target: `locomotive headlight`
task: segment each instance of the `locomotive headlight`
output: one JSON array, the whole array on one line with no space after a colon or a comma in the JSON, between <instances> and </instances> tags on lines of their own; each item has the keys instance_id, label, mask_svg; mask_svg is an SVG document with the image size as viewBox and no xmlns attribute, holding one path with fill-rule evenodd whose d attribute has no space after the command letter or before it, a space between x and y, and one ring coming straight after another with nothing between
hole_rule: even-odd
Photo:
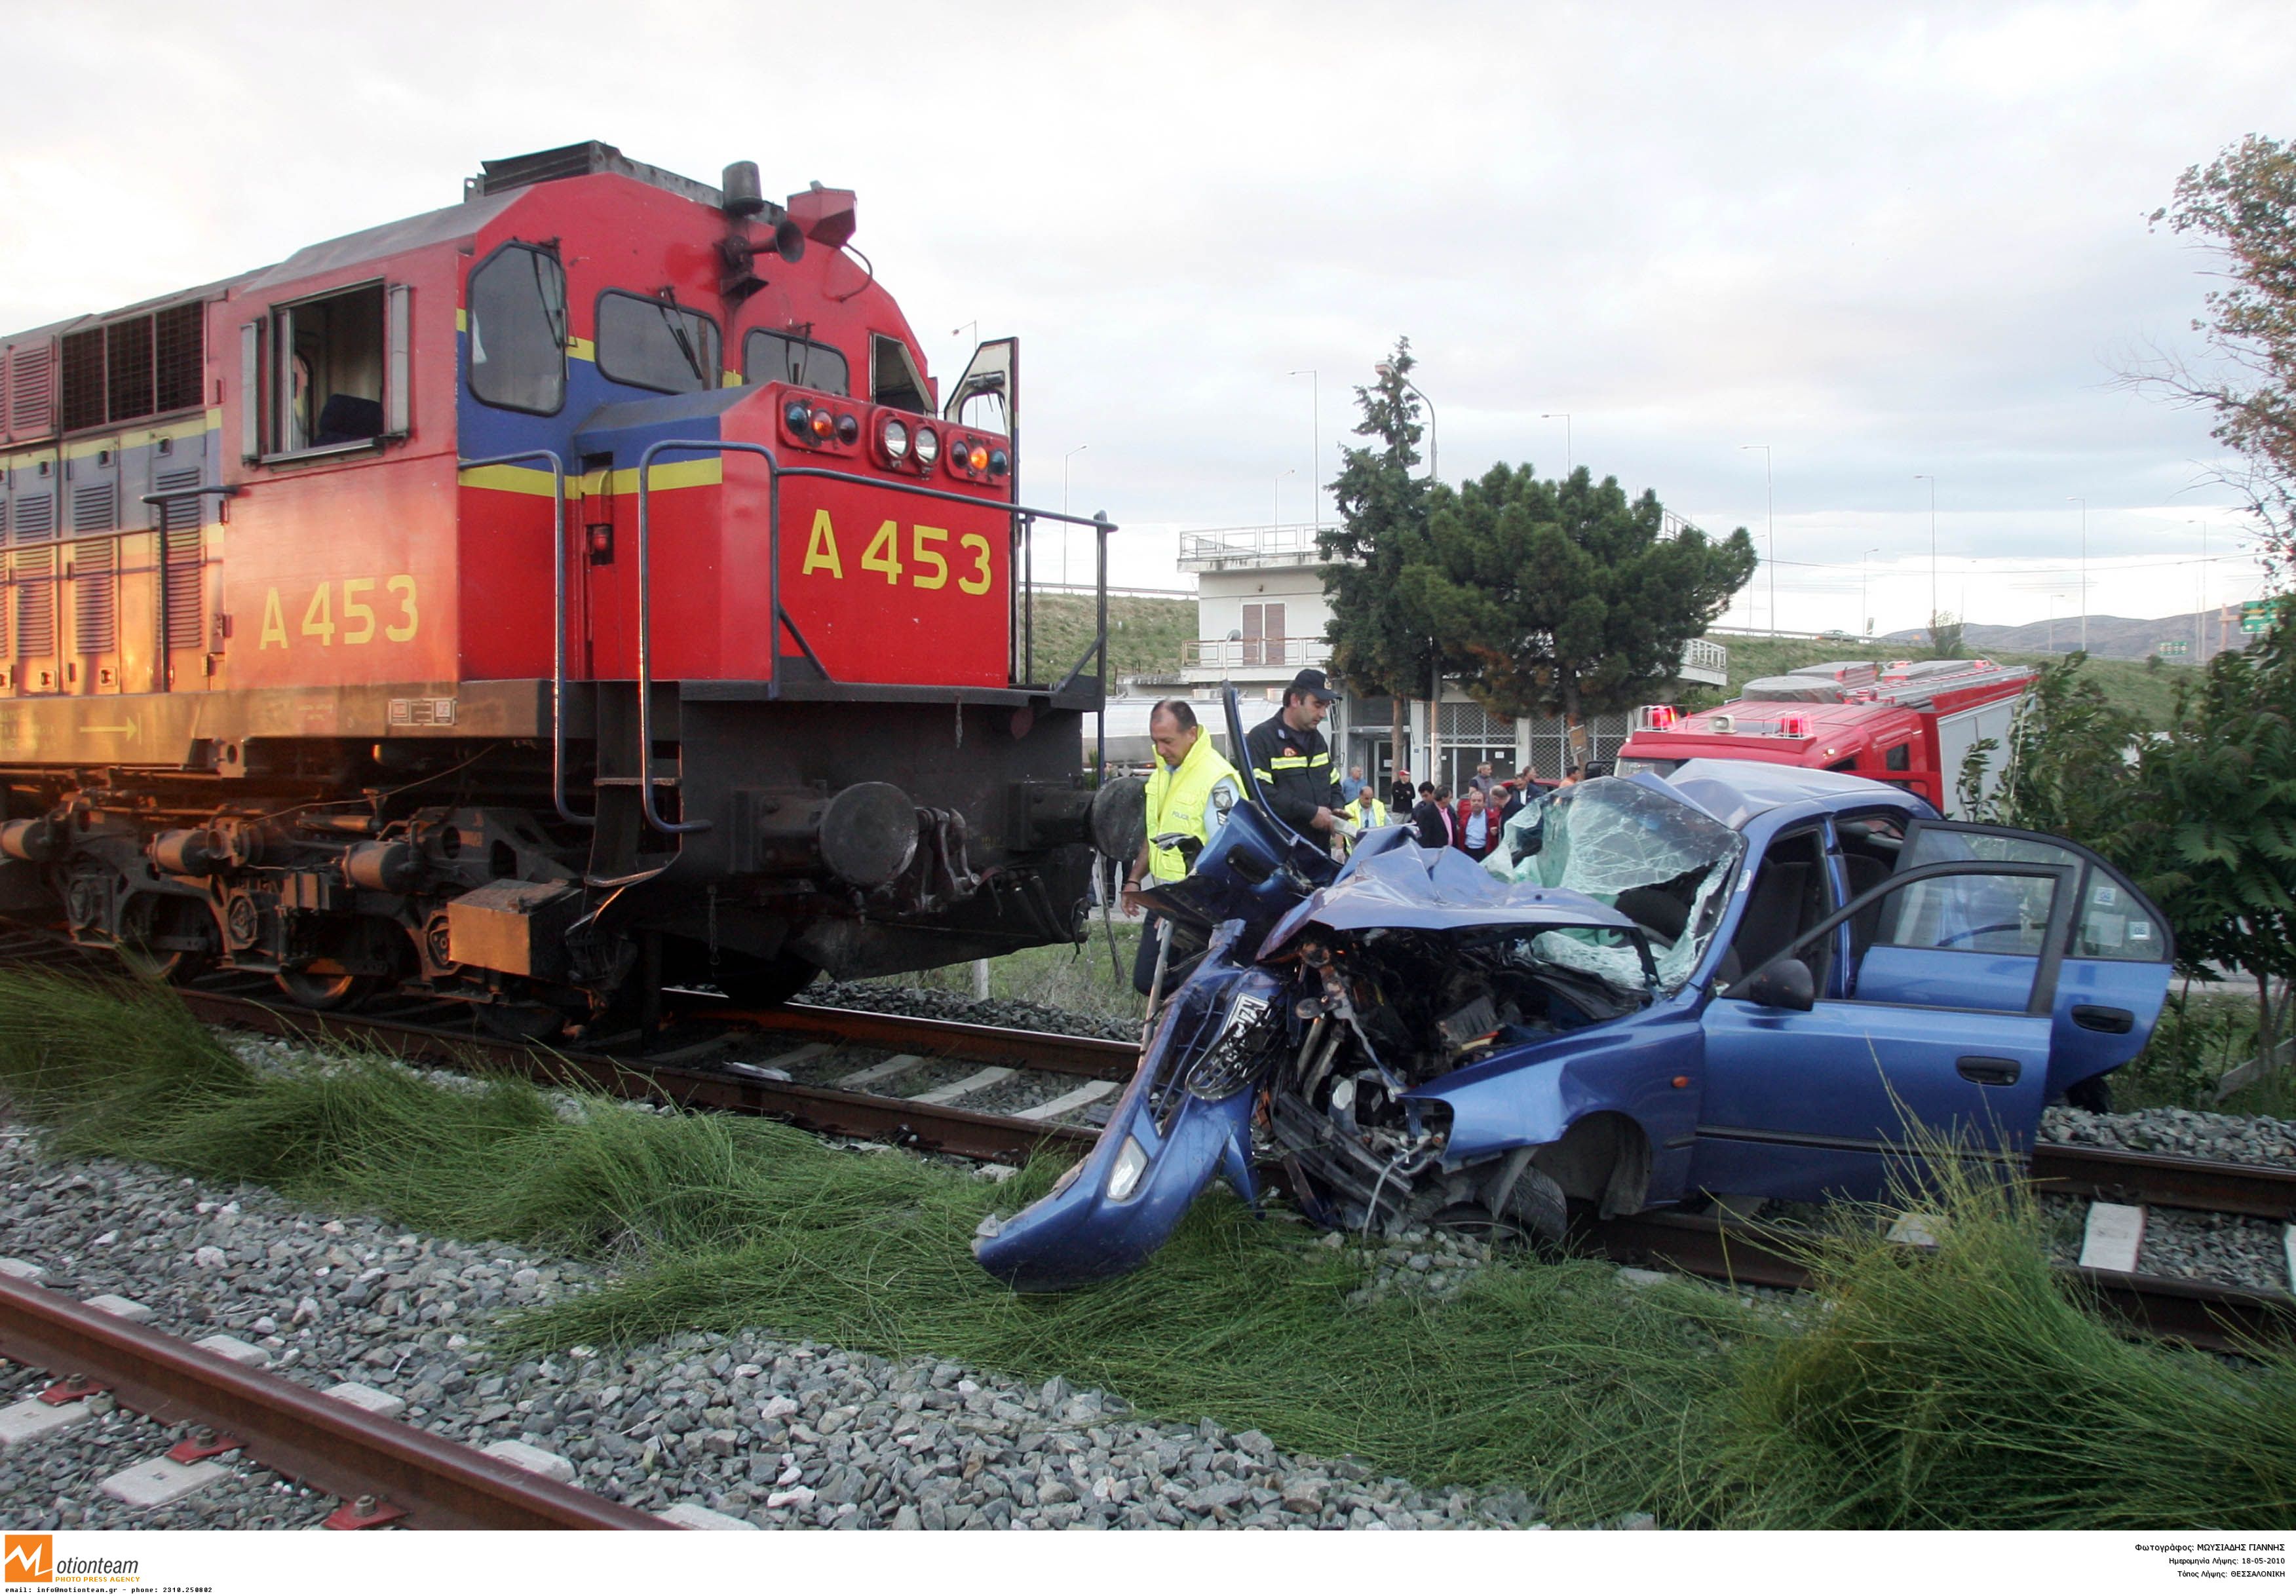
<instances>
[{"instance_id":1,"label":"locomotive headlight","mask_svg":"<svg viewBox=\"0 0 2296 1596\"><path fill-rule=\"evenodd\" d=\"M1111 1166L1105 1192L1111 1201L1122 1202L1133 1194L1149 1162L1148 1154L1134 1138L1127 1136Z\"/></svg>"},{"instance_id":2,"label":"locomotive headlight","mask_svg":"<svg viewBox=\"0 0 2296 1596\"><path fill-rule=\"evenodd\" d=\"M888 461L898 464L908 455L910 446L910 436L906 425L897 419L887 418L882 425L880 436L881 449Z\"/></svg>"},{"instance_id":3,"label":"locomotive headlight","mask_svg":"<svg viewBox=\"0 0 2296 1596\"><path fill-rule=\"evenodd\" d=\"M922 465L931 467L939 455L940 441L935 430L929 427L920 427L914 439L915 457Z\"/></svg>"},{"instance_id":4,"label":"locomotive headlight","mask_svg":"<svg viewBox=\"0 0 2296 1596\"><path fill-rule=\"evenodd\" d=\"M801 438L807 436L810 429L811 418L810 407L803 402L794 401L786 405L784 413L785 424L791 433Z\"/></svg>"}]
</instances>

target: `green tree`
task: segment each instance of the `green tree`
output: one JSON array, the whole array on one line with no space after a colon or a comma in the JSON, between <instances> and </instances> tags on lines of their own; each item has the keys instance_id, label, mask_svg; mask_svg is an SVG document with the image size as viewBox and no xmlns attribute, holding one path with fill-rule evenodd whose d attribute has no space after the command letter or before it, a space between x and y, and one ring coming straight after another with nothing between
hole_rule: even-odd
<instances>
[{"instance_id":1,"label":"green tree","mask_svg":"<svg viewBox=\"0 0 2296 1596\"><path fill-rule=\"evenodd\" d=\"M2079 651L2044 666L2019 705L1988 817L1997 816L2005 823L2068 837L2117 860L2126 852L2122 834L2129 823L2137 775L2132 758L2145 727L2137 716L2112 704L2092 674L2084 674L2090 657Z\"/></svg>"},{"instance_id":2,"label":"green tree","mask_svg":"<svg viewBox=\"0 0 2296 1596\"><path fill-rule=\"evenodd\" d=\"M1472 698L1500 716L1560 714L1569 724L1573 764L1587 757L1584 717L1651 699L1676 679L1684 646L1719 617L1757 567L1753 544L1742 527L1719 541L1667 515L1651 491L1630 502L1614 477L1596 483L1583 466L1562 482L1537 478L1532 467L1499 464L1478 479L1432 498L1428 520L1429 559L1399 572L1401 608L1425 621Z\"/></svg>"},{"instance_id":3,"label":"green tree","mask_svg":"<svg viewBox=\"0 0 2296 1596\"><path fill-rule=\"evenodd\" d=\"M1342 469L1332 483L1341 520L1321 535L1321 552L1329 561L1323 573L1333 615L1324 634L1332 646L1332 667L1356 692L1392 696L1391 747L1401 769L1407 700L1427 689L1435 659L1425 619L1404 599L1401 572L1427 560L1427 513L1432 484L1412 474L1419 461L1420 404L1405 382L1414 364L1407 338L1398 338L1392 355L1374 385L1355 389L1363 417L1353 430L1371 442L1342 450Z\"/></svg>"},{"instance_id":4,"label":"green tree","mask_svg":"<svg viewBox=\"0 0 2296 1596\"><path fill-rule=\"evenodd\" d=\"M1930 629L1931 652L1939 658L1956 658L1961 654L1965 629L1965 622L1951 611L1939 610L1932 616Z\"/></svg>"},{"instance_id":5,"label":"green tree","mask_svg":"<svg viewBox=\"0 0 2296 1596\"><path fill-rule=\"evenodd\" d=\"M2244 651L2218 653L2198 678L2183 688L2170 728L2144 743L2128 816L2112 852L2169 918L2177 936L2178 965L2192 974L2212 963L2244 970L2259 984L2259 1058L2269 1068L2288 1021L2273 987L2296 982L2296 626L2284 622Z\"/></svg>"},{"instance_id":6,"label":"green tree","mask_svg":"<svg viewBox=\"0 0 2296 1596\"><path fill-rule=\"evenodd\" d=\"M2212 436L2240 456L2244 467L2225 479L2243 492L2267 528L2267 555L2284 575L2296 563L2296 144L2252 134L2179 177L2171 203L2152 213L2152 223L2202 241L2221 259L2224 285L2204 295L2205 314L2191 324L2203 338L2207 358L2201 367L2171 355L2124 375L2125 380L2212 413Z\"/></svg>"}]
</instances>

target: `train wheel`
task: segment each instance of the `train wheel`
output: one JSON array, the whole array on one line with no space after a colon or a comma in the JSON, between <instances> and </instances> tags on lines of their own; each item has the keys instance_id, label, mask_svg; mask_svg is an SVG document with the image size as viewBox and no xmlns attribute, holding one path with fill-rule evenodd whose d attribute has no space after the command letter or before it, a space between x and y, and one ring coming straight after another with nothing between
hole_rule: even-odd
<instances>
[{"instance_id":1,"label":"train wheel","mask_svg":"<svg viewBox=\"0 0 2296 1596\"><path fill-rule=\"evenodd\" d=\"M404 934L394 924L373 917L360 917L348 928L336 949L337 958L321 961L306 969L275 973L275 981L283 994L301 1007L326 1011L361 1003L403 970L409 951ZM345 962L365 969L345 970Z\"/></svg>"},{"instance_id":2,"label":"train wheel","mask_svg":"<svg viewBox=\"0 0 2296 1596\"><path fill-rule=\"evenodd\" d=\"M187 984L207 971L214 962L216 940L212 920L202 906L190 900L169 899L155 894L143 894L131 900L122 915L122 937L114 949L123 964L138 978L174 984ZM170 945L159 945L163 937Z\"/></svg>"},{"instance_id":3,"label":"train wheel","mask_svg":"<svg viewBox=\"0 0 2296 1596\"><path fill-rule=\"evenodd\" d=\"M314 1010L329 1011L348 1006L366 997L374 988L378 977L341 972L323 972L308 970L276 972L274 979L283 994L299 1006Z\"/></svg>"}]
</instances>

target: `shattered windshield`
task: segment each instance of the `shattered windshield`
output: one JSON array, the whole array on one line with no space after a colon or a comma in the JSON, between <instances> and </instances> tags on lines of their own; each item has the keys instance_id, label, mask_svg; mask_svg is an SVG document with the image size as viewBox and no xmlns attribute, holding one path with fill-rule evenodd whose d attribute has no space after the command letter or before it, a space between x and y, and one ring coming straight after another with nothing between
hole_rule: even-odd
<instances>
[{"instance_id":1,"label":"shattered windshield","mask_svg":"<svg viewBox=\"0 0 2296 1596\"><path fill-rule=\"evenodd\" d=\"M1605 778L1554 791L1511 819L1485 867L1505 880L1575 890L1618 909L1649 932L1661 987L1671 990L1690 976L1718 924L1725 892L1745 845L1741 834L1665 790L1622 778ZM1628 953L1574 929L1543 932L1533 944L1539 956L1625 985L1638 984L1642 973Z\"/></svg>"}]
</instances>

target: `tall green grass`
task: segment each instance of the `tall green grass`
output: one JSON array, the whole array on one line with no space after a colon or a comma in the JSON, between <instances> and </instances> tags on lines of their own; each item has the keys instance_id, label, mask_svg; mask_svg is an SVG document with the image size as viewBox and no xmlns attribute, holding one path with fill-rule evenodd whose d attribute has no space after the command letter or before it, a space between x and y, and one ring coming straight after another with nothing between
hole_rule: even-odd
<instances>
[{"instance_id":1,"label":"tall green grass","mask_svg":"<svg viewBox=\"0 0 2296 1596\"><path fill-rule=\"evenodd\" d=\"M1449 1301L1394 1295L1351 1304L1365 1266L1290 1224L1256 1220L1232 1200L1201 1202L1171 1245L1133 1277L1057 1297L1015 1297L975 1269L965 1243L983 1212L1029 1200L1054 1174L1041 1163L999 1188L960 1170L894 1154L854 1152L754 1119L631 1112L603 1100L566 1100L505 1078L447 1091L381 1059L273 1072L247 1066L160 989L99 991L37 976L0 973L0 1086L51 1129L53 1150L141 1159L215 1179L264 1182L299 1200L363 1207L438 1232L559 1246L615 1264L608 1285L496 1327L505 1348L645 1338L684 1329L748 1329L1109 1387L1153 1414L1257 1427L1292 1451L1350 1454L1428 1485L1521 1483L1568 1521L1645 1509L1679 1524L2272 1526L2291 1518L2296 1376L2279 1360L2250 1370L2118 1339L2055 1285L2030 1212L1980 1191L1953 1195L1953 1229L1936 1257L1915 1257L1849 1230L1820 1249L1827 1308L1792 1318L1687 1283L1632 1292L1598 1263L1495 1265Z\"/></svg>"},{"instance_id":2,"label":"tall green grass","mask_svg":"<svg viewBox=\"0 0 2296 1596\"><path fill-rule=\"evenodd\" d=\"M2296 1362L2267 1353L2246 1366L2127 1339L2066 1289L2049 1265L2041 1217L2025 1187L1987 1183L1948 1158L1933 1161L1919 1206L1945 1215L1933 1252L1876 1242L1874 1227L1849 1214L1808 1257L1824 1284L1823 1305L1800 1334L1770 1339L1742 1360L1717 1433L1716 1492L1701 1506L1712 1520L1766 1528L2267 1528L2296 1517Z\"/></svg>"}]
</instances>

